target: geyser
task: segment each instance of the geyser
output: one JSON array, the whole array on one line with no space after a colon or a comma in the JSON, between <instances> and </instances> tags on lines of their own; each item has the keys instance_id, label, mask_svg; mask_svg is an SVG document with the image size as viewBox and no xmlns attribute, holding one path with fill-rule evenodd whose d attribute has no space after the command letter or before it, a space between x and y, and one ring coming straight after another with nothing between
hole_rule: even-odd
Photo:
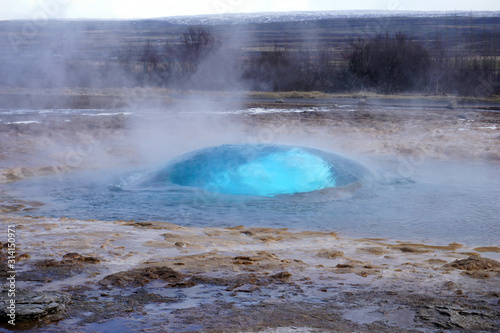
<instances>
[{"instance_id":1,"label":"geyser","mask_svg":"<svg viewBox=\"0 0 500 333\"><path fill-rule=\"evenodd\" d=\"M237 195L264 196L310 192L330 188L337 188L360 182L367 177L370 172L362 165L341 155L310 148L293 146L262 144L242 144L238 145L225 145L198 150L179 157L161 169L148 176L146 180L141 182L141 186L160 186L168 184L200 188L215 192Z\"/></svg>"}]
</instances>

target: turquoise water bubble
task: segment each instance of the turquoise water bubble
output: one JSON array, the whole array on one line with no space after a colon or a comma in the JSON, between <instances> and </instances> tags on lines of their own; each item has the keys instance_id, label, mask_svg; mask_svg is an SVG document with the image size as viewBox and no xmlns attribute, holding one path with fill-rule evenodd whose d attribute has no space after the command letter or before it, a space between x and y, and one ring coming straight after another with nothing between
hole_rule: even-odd
<instances>
[{"instance_id":1,"label":"turquoise water bubble","mask_svg":"<svg viewBox=\"0 0 500 333\"><path fill-rule=\"evenodd\" d=\"M342 187L360 181L368 175L369 171L359 163L341 155L310 148L280 145L260 144L241 144L239 145L228 145L206 148L181 156L151 175L141 182L141 186L160 186L168 184L200 188L210 191L235 195L265 196L269 197L284 194L290 194L310 192L330 188Z\"/></svg>"}]
</instances>

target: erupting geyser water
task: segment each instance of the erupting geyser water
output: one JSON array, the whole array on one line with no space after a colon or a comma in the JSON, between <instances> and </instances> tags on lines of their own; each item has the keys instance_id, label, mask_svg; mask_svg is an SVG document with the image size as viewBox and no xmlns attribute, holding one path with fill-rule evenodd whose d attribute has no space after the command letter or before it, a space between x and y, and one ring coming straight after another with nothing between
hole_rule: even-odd
<instances>
[{"instance_id":1,"label":"erupting geyser water","mask_svg":"<svg viewBox=\"0 0 500 333\"><path fill-rule=\"evenodd\" d=\"M206 189L210 191L236 195L269 196L309 192L330 188L342 187L354 183L359 182L369 173L367 169L357 162L340 155L309 148L292 146L261 144L242 144L238 145L226 145L202 149L179 157L165 167L149 176L145 181L141 182L141 186L160 186L164 184L172 184Z\"/></svg>"}]
</instances>

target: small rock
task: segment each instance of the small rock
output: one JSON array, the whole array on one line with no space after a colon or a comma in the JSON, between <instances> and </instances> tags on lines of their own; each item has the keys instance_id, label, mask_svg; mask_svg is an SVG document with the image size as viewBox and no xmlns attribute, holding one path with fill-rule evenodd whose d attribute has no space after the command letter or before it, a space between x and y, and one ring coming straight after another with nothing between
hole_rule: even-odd
<instances>
[{"instance_id":1,"label":"small rock","mask_svg":"<svg viewBox=\"0 0 500 333\"><path fill-rule=\"evenodd\" d=\"M490 277L491 276L489 273L481 271L464 271L463 274L469 276L473 278L480 279L486 279Z\"/></svg>"},{"instance_id":2,"label":"small rock","mask_svg":"<svg viewBox=\"0 0 500 333\"><path fill-rule=\"evenodd\" d=\"M192 281L188 281L186 282L182 282L170 284L169 284L165 287L172 288L189 288L193 287L197 285L198 284Z\"/></svg>"},{"instance_id":3,"label":"small rock","mask_svg":"<svg viewBox=\"0 0 500 333\"><path fill-rule=\"evenodd\" d=\"M382 247L374 246L372 247L368 247L360 248L359 247L358 252L363 253L365 253L377 255L381 255L387 253L388 251Z\"/></svg>"},{"instance_id":4,"label":"small rock","mask_svg":"<svg viewBox=\"0 0 500 333\"><path fill-rule=\"evenodd\" d=\"M245 284L240 286L239 286L233 289L234 292L253 293L252 292L260 290L260 288L254 285L251 285Z\"/></svg>"},{"instance_id":5,"label":"small rock","mask_svg":"<svg viewBox=\"0 0 500 333\"><path fill-rule=\"evenodd\" d=\"M141 227L149 227L153 225L153 223L149 222L136 222L134 225Z\"/></svg>"},{"instance_id":6,"label":"small rock","mask_svg":"<svg viewBox=\"0 0 500 333\"><path fill-rule=\"evenodd\" d=\"M64 260L81 260L82 258L82 256L80 254L76 253L67 253L61 258Z\"/></svg>"},{"instance_id":7,"label":"small rock","mask_svg":"<svg viewBox=\"0 0 500 333\"><path fill-rule=\"evenodd\" d=\"M32 257L28 254L22 254L16 259L21 260L28 259Z\"/></svg>"},{"instance_id":8,"label":"small rock","mask_svg":"<svg viewBox=\"0 0 500 333\"><path fill-rule=\"evenodd\" d=\"M318 258L319 257L330 259L333 259L344 256L344 253L341 251L337 251L333 250L335 251L324 251L317 254Z\"/></svg>"},{"instance_id":9,"label":"small rock","mask_svg":"<svg viewBox=\"0 0 500 333\"><path fill-rule=\"evenodd\" d=\"M37 266L44 268L51 267L57 267L78 266L82 266L85 264L97 264L101 262L100 260L94 257L90 257L84 256L78 253L68 253L63 256L61 261L57 261L53 259L48 259L38 262Z\"/></svg>"},{"instance_id":10,"label":"small rock","mask_svg":"<svg viewBox=\"0 0 500 333\"><path fill-rule=\"evenodd\" d=\"M234 260L249 261L258 261L261 259L259 258L250 257L246 256L238 256L234 258Z\"/></svg>"},{"instance_id":11,"label":"small rock","mask_svg":"<svg viewBox=\"0 0 500 333\"><path fill-rule=\"evenodd\" d=\"M237 260L233 261L233 264L236 265L253 265L254 263L253 261L245 260Z\"/></svg>"},{"instance_id":12,"label":"small rock","mask_svg":"<svg viewBox=\"0 0 500 333\"><path fill-rule=\"evenodd\" d=\"M159 267L150 267L130 270L128 271L120 272L109 275L103 278L99 283L104 286L108 286L135 287L143 286L153 280L163 280L172 283L179 283L184 279L185 275L177 272L168 267L163 266Z\"/></svg>"},{"instance_id":13,"label":"small rock","mask_svg":"<svg viewBox=\"0 0 500 333\"><path fill-rule=\"evenodd\" d=\"M451 281L447 281L443 283L443 288L448 289L452 289L456 288L457 284L455 282Z\"/></svg>"},{"instance_id":14,"label":"small rock","mask_svg":"<svg viewBox=\"0 0 500 333\"><path fill-rule=\"evenodd\" d=\"M447 263L448 262L442 259L430 259L426 261L429 263L435 265L443 265Z\"/></svg>"},{"instance_id":15,"label":"small rock","mask_svg":"<svg viewBox=\"0 0 500 333\"><path fill-rule=\"evenodd\" d=\"M272 236L266 236L262 237L259 237L259 239L263 242L267 243L271 242L275 242L281 240L281 237L278 237L276 238Z\"/></svg>"},{"instance_id":16,"label":"small rock","mask_svg":"<svg viewBox=\"0 0 500 333\"><path fill-rule=\"evenodd\" d=\"M96 264L100 263L100 260L94 257L83 257L83 258L82 262L92 264Z\"/></svg>"},{"instance_id":17,"label":"small rock","mask_svg":"<svg viewBox=\"0 0 500 333\"><path fill-rule=\"evenodd\" d=\"M407 253L426 253L435 252L432 250L418 247L408 246L404 246L400 248L401 251Z\"/></svg>"},{"instance_id":18,"label":"small rock","mask_svg":"<svg viewBox=\"0 0 500 333\"><path fill-rule=\"evenodd\" d=\"M7 272L11 270L8 266L4 261L0 261L0 276L5 276L7 275L8 277L8 273Z\"/></svg>"},{"instance_id":19,"label":"small rock","mask_svg":"<svg viewBox=\"0 0 500 333\"><path fill-rule=\"evenodd\" d=\"M286 280L290 278L292 275L292 274L286 271L284 271L279 273L278 273L274 275L270 276L270 278L282 280Z\"/></svg>"},{"instance_id":20,"label":"small rock","mask_svg":"<svg viewBox=\"0 0 500 333\"><path fill-rule=\"evenodd\" d=\"M469 258L460 260L456 260L448 264L444 265L445 268L454 268L467 271L490 270L495 270L500 269L500 262L492 259L475 256L470 256Z\"/></svg>"},{"instance_id":21,"label":"small rock","mask_svg":"<svg viewBox=\"0 0 500 333\"><path fill-rule=\"evenodd\" d=\"M20 289L21 290L17 290L15 300L16 300L15 317L16 321L26 321L35 320L52 315L59 314L64 311L71 298L70 294L63 292L48 291L40 292L29 291ZM3 290L1 294L0 303L0 317L7 318L7 307L9 300L7 290Z\"/></svg>"}]
</instances>

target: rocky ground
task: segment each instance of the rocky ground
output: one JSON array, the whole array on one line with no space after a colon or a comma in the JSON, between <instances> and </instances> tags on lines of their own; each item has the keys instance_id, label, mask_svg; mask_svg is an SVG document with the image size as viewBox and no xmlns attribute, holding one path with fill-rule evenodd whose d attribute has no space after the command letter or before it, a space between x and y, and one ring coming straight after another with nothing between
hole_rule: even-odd
<instances>
[{"instance_id":1,"label":"rocky ground","mask_svg":"<svg viewBox=\"0 0 500 333\"><path fill-rule=\"evenodd\" d=\"M0 190L0 223L3 231L0 272L5 278L9 277L7 226L16 226L16 329L52 332L70 331L217 332L282 332L280 328L300 332L328 332L496 331L500 324L500 246L475 247L454 243L444 246L408 243L387 239L352 239L334 233L265 228L188 228L165 222L103 221L21 216L15 212L33 210L42 203L21 201ZM497 164L500 160L500 114L482 109L456 107L450 108L384 107L362 104L330 104L328 111L316 109L290 113L223 115L224 120L216 123L228 133L244 133L237 140L300 143L338 151L402 156L412 163L422 158L478 160ZM13 182L26 177L62 173L74 169L96 168L105 156L108 163L136 162L137 147L127 141L134 129L123 114L107 117L69 116L70 122L55 121L20 125L0 123L0 183ZM9 303L8 289L3 288L1 300ZM11 330L4 313L3 330ZM280 102L271 107L283 107Z\"/></svg>"},{"instance_id":2,"label":"rocky ground","mask_svg":"<svg viewBox=\"0 0 500 333\"><path fill-rule=\"evenodd\" d=\"M19 242L17 252L17 328L55 332L73 329L87 331L103 329L119 317L126 327L142 328L146 332L179 331L233 332L250 331L282 327L298 327L321 331L437 331L441 329L494 331L500 323L500 262L487 258L498 256L500 247L468 248L456 243L443 246L404 243L381 239L351 239L328 233L265 228L187 228L163 222L92 221L23 217L0 215L3 226L15 224ZM2 295L4 302L8 299L5 290Z\"/></svg>"}]
</instances>

